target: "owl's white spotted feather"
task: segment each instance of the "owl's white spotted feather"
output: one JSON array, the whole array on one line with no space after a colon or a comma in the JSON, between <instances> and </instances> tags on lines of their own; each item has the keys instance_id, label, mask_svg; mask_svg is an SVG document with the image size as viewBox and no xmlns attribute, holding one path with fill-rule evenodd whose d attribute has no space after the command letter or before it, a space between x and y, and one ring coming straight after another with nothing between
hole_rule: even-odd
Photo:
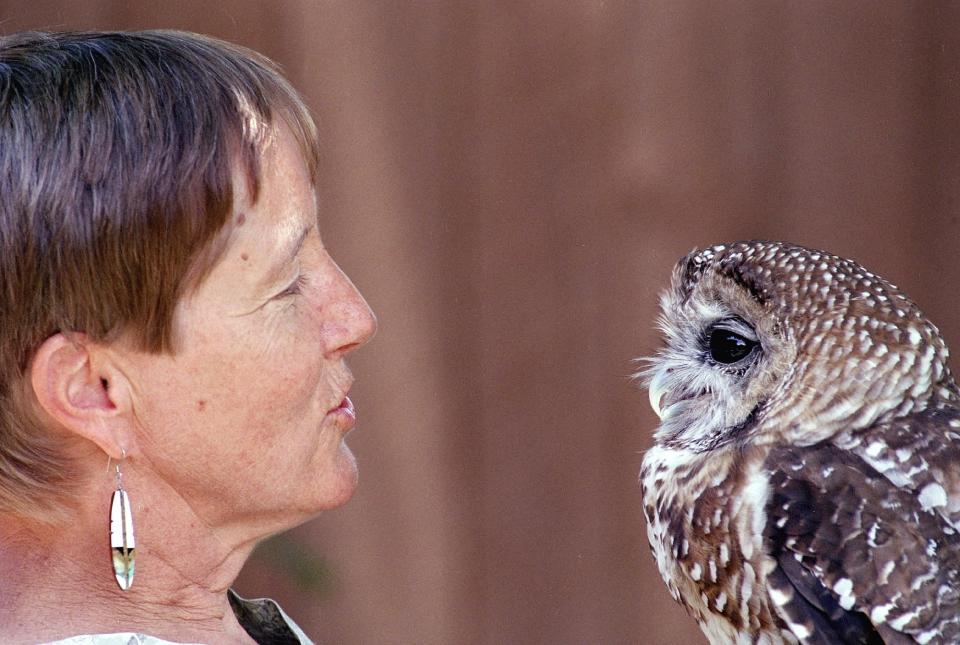
<instances>
[{"instance_id":1,"label":"owl's white spotted feather","mask_svg":"<svg viewBox=\"0 0 960 645\"><path fill-rule=\"evenodd\" d=\"M898 288L849 260L785 243L745 242L695 251L677 263L671 287L661 299L666 346L650 363L651 402L661 418L654 446L645 456L641 476L651 548L668 589L698 621L711 643L960 642L960 415L957 389L947 365L948 351L935 327Z\"/></svg>"}]
</instances>

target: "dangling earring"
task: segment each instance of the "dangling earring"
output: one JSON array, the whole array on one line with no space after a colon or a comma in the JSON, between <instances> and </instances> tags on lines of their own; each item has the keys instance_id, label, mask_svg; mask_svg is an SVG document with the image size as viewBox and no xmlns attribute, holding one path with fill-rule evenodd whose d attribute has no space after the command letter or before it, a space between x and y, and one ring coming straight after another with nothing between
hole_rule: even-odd
<instances>
[{"instance_id":1,"label":"dangling earring","mask_svg":"<svg viewBox=\"0 0 960 645\"><path fill-rule=\"evenodd\" d=\"M132 510L127 493L123 488L120 465L118 462L115 475L116 489L112 496L110 530L110 535L113 567L117 582L122 590L128 590L132 585L134 574L134 563L135 545L132 516ZM126 452L122 450L122 460Z\"/></svg>"}]
</instances>

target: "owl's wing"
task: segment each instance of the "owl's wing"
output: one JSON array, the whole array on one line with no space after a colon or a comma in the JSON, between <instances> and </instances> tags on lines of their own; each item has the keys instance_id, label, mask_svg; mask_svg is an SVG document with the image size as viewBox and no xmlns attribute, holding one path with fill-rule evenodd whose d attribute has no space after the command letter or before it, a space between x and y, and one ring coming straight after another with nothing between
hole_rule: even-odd
<instances>
[{"instance_id":1,"label":"owl's wing","mask_svg":"<svg viewBox=\"0 0 960 645\"><path fill-rule=\"evenodd\" d=\"M960 529L960 410L948 408L932 408L838 437L832 443L855 454L885 477L895 486L912 490L918 497L922 508L931 508L946 519L955 529Z\"/></svg>"},{"instance_id":2,"label":"owl's wing","mask_svg":"<svg viewBox=\"0 0 960 645\"><path fill-rule=\"evenodd\" d=\"M952 525L909 486L897 485L857 455L828 442L808 447L777 448L770 454L766 466L771 475L764 533L766 551L777 563L767 576L767 584L776 611L802 643L921 643L960 642L960 537Z\"/></svg>"}]
</instances>

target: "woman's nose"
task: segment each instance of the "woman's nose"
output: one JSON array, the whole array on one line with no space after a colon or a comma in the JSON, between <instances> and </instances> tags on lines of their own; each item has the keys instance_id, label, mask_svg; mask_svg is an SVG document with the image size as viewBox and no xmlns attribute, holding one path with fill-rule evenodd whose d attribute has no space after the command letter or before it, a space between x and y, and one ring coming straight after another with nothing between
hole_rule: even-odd
<instances>
[{"instance_id":1,"label":"woman's nose","mask_svg":"<svg viewBox=\"0 0 960 645\"><path fill-rule=\"evenodd\" d=\"M377 330L377 319L366 301L346 274L334 264L336 275L334 280L336 296L329 305L331 315L324 317L325 352L329 358L336 358L344 355L369 341Z\"/></svg>"}]
</instances>

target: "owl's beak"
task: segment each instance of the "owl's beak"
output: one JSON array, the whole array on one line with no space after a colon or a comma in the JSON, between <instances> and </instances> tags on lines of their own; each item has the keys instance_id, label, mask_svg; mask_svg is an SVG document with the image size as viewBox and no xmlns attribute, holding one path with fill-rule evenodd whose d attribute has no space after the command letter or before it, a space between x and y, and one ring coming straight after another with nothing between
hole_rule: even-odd
<instances>
[{"instance_id":1,"label":"owl's beak","mask_svg":"<svg viewBox=\"0 0 960 645\"><path fill-rule=\"evenodd\" d=\"M651 381L649 385L648 390L650 404L653 410L662 421L665 416L665 410L661 408L662 397L666 395L668 390L665 386L666 376L665 372L658 372Z\"/></svg>"}]
</instances>

